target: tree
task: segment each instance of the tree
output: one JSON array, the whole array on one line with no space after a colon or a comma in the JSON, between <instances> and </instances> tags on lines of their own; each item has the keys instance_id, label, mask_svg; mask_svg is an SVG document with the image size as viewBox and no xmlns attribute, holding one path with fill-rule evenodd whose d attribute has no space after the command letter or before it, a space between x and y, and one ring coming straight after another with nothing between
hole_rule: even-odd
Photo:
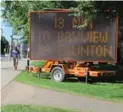
<instances>
[{"instance_id":1,"label":"tree","mask_svg":"<svg viewBox=\"0 0 123 112\"><path fill-rule=\"evenodd\" d=\"M8 50L9 44L9 43L4 36L1 36L0 45L1 43L1 54L5 55L3 54L5 54L5 49Z\"/></svg>"},{"instance_id":2,"label":"tree","mask_svg":"<svg viewBox=\"0 0 123 112\"><path fill-rule=\"evenodd\" d=\"M56 8L68 8L73 7L77 5L76 2L72 1L71 2L65 1L51 1L53 2L49 1L2 1L2 8L3 6L2 14L3 18L11 25L9 26L12 26L14 31L16 35L21 35L25 40L26 42L29 36L29 22L28 20L29 16L28 16L30 11L43 10L47 8L51 9Z\"/></svg>"}]
</instances>

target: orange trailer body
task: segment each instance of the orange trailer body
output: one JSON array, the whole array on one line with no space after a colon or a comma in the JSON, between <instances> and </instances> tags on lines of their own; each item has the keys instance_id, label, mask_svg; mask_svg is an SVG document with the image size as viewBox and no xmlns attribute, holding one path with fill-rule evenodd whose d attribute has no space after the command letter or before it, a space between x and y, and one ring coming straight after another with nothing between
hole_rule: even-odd
<instances>
[{"instance_id":1,"label":"orange trailer body","mask_svg":"<svg viewBox=\"0 0 123 112\"><path fill-rule=\"evenodd\" d=\"M89 72L89 75L95 77L97 77L107 75L114 75L115 73L115 71L100 70L96 70L92 69L91 68L86 66L87 65L83 63L75 64L71 62L72 63L67 62L65 63L61 63L57 61L46 61L42 68L41 69L42 72L51 72L54 67L58 67L62 68L63 72L64 70L65 75L72 75L78 77L85 77L87 72ZM39 72L39 68L37 67L35 67L31 68L31 66L29 71L34 72L34 73Z\"/></svg>"}]
</instances>

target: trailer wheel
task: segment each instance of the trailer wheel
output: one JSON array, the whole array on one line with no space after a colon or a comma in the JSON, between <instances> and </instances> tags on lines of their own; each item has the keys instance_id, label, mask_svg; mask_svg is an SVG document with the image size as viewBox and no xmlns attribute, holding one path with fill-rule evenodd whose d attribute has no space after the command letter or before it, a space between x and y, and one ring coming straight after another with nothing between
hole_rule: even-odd
<instances>
[{"instance_id":1,"label":"trailer wheel","mask_svg":"<svg viewBox=\"0 0 123 112\"><path fill-rule=\"evenodd\" d=\"M60 82L64 81L65 77L65 75L62 69L63 68L57 67L56 67L52 69L51 74L51 79L57 81L55 82Z\"/></svg>"}]
</instances>

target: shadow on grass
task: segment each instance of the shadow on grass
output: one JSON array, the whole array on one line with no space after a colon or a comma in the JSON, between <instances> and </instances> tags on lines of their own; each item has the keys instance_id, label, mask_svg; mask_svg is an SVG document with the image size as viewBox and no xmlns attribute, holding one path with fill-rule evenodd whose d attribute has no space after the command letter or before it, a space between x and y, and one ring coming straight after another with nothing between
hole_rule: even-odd
<instances>
[{"instance_id":1,"label":"shadow on grass","mask_svg":"<svg viewBox=\"0 0 123 112\"><path fill-rule=\"evenodd\" d=\"M122 98L123 100L123 96L119 95L121 96L116 96L112 95L113 98L117 98L121 99Z\"/></svg>"},{"instance_id":2,"label":"shadow on grass","mask_svg":"<svg viewBox=\"0 0 123 112\"><path fill-rule=\"evenodd\" d=\"M43 73L37 74L39 73L34 73L33 76L37 78L50 79L50 74L48 73Z\"/></svg>"},{"instance_id":3,"label":"shadow on grass","mask_svg":"<svg viewBox=\"0 0 123 112\"><path fill-rule=\"evenodd\" d=\"M97 85L101 83L112 83L123 84L123 75L115 75L117 76L113 76L107 77L108 76L103 77L99 77L97 78L91 77L88 79L88 83L96 85L95 84ZM83 78L85 79L81 81L77 79L79 78L76 77L67 77L64 82L64 83L67 82L77 83L81 82L82 83L86 83L85 78ZM50 80L50 73L42 73L40 74L34 74L33 76L37 78L47 79Z\"/></svg>"},{"instance_id":4,"label":"shadow on grass","mask_svg":"<svg viewBox=\"0 0 123 112\"><path fill-rule=\"evenodd\" d=\"M88 81L88 83L92 84L96 84L97 85L101 83L112 83L123 84L123 80L117 80L119 79L113 80L106 78L101 79L103 78L90 78ZM85 80L81 81L80 81L76 78L71 78L73 79L69 78L64 81L66 82L71 82L76 83L81 82L82 83L86 83L86 81Z\"/></svg>"}]
</instances>

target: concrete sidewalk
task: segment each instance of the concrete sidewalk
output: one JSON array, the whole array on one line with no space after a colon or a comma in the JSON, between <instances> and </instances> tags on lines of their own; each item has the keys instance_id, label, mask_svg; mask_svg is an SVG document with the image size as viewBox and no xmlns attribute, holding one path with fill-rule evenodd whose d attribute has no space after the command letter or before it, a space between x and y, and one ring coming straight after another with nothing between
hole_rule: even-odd
<instances>
[{"instance_id":1,"label":"concrete sidewalk","mask_svg":"<svg viewBox=\"0 0 123 112\"><path fill-rule=\"evenodd\" d=\"M24 70L26 65L26 61L20 60L19 59L18 70L14 70L13 67L13 61L12 60L10 61L6 60L8 61L1 61L1 88L4 88L8 83L9 85L9 82L13 80L20 72Z\"/></svg>"},{"instance_id":2,"label":"concrete sidewalk","mask_svg":"<svg viewBox=\"0 0 123 112\"><path fill-rule=\"evenodd\" d=\"M37 104L47 106L52 106L71 109L76 109L81 111L82 112L122 112L123 110L123 103L117 103L106 101L101 100L93 98L84 97L75 95L67 94L68 93L58 92L53 90L43 89L29 85L25 85L25 84L18 82L14 81L12 82L2 90L2 104Z\"/></svg>"}]
</instances>

